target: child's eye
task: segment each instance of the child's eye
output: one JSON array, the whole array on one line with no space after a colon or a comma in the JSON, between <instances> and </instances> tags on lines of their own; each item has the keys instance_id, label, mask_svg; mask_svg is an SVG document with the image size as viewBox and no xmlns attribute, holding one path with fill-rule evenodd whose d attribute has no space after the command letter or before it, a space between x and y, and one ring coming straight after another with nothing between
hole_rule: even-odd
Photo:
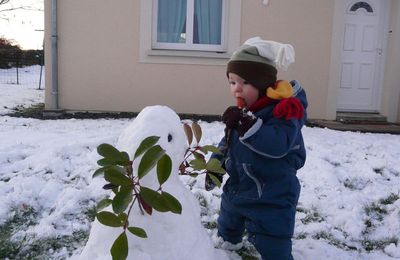
<instances>
[{"instance_id":1,"label":"child's eye","mask_svg":"<svg viewBox=\"0 0 400 260\"><path fill-rule=\"evenodd\" d=\"M244 81L243 84L246 85L251 84L247 81Z\"/></svg>"},{"instance_id":2,"label":"child's eye","mask_svg":"<svg viewBox=\"0 0 400 260\"><path fill-rule=\"evenodd\" d=\"M237 83L233 81L230 81L229 84L231 85L235 85Z\"/></svg>"}]
</instances>

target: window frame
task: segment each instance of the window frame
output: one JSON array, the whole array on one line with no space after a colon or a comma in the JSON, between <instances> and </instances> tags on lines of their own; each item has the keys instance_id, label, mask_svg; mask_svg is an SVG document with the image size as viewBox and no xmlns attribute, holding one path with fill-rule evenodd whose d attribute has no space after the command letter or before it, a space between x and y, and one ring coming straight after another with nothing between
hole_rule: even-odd
<instances>
[{"instance_id":1,"label":"window frame","mask_svg":"<svg viewBox=\"0 0 400 260\"><path fill-rule=\"evenodd\" d=\"M172 50L195 51L218 52L226 52L227 50L226 42L227 36L227 13L229 12L228 7L228 0L222 0L221 32L221 44L201 44L193 43L193 34L194 12L194 0L187 0L186 21L186 43L175 43L157 42L158 6L158 0L152 0L153 4L152 21L152 42L151 46L152 50Z\"/></svg>"}]
</instances>

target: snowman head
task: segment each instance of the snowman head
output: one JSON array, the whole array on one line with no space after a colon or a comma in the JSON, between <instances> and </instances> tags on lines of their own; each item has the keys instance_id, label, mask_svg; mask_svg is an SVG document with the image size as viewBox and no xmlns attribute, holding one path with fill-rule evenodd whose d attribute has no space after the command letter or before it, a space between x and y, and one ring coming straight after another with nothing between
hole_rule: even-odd
<instances>
[{"instance_id":1,"label":"snowman head","mask_svg":"<svg viewBox=\"0 0 400 260\"><path fill-rule=\"evenodd\" d=\"M171 109L165 106L150 106L143 109L129 126L123 131L118 140L117 146L119 150L127 152L132 159L141 141L150 136L156 136L160 137L157 144L161 146L171 158L172 162L172 173L170 178L178 179L178 168L181 162L183 161L185 152L187 148L187 142L181 121L178 115ZM151 182L150 178L156 180L155 174L149 174L141 181ZM133 165L136 170L140 161L139 157ZM150 182L146 184L153 186Z\"/></svg>"}]
</instances>

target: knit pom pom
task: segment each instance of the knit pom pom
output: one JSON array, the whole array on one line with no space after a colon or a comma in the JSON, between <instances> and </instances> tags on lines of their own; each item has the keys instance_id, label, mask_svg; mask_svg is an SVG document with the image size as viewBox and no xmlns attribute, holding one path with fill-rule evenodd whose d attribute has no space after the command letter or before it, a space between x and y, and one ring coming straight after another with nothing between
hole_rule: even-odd
<instances>
[{"instance_id":1,"label":"knit pom pom","mask_svg":"<svg viewBox=\"0 0 400 260\"><path fill-rule=\"evenodd\" d=\"M295 119L299 119L303 118L304 110L304 109L299 99L292 97L288 98L286 98L281 100L274 108L273 110L273 114L275 118L285 118L286 120Z\"/></svg>"}]
</instances>

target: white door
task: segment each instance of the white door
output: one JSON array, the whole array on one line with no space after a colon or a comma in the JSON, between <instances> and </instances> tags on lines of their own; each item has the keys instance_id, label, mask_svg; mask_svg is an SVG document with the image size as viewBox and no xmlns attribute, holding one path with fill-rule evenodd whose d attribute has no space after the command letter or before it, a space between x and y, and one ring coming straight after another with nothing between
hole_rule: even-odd
<instances>
[{"instance_id":1,"label":"white door","mask_svg":"<svg viewBox=\"0 0 400 260\"><path fill-rule=\"evenodd\" d=\"M362 1L346 0L345 17L344 23L342 51L341 75L340 86L337 101L337 107L338 111L349 111L374 112L379 110L382 85L381 77L383 62L381 61L383 56L382 51L384 40L384 26L388 0L374 0Z\"/></svg>"}]
</instances>

